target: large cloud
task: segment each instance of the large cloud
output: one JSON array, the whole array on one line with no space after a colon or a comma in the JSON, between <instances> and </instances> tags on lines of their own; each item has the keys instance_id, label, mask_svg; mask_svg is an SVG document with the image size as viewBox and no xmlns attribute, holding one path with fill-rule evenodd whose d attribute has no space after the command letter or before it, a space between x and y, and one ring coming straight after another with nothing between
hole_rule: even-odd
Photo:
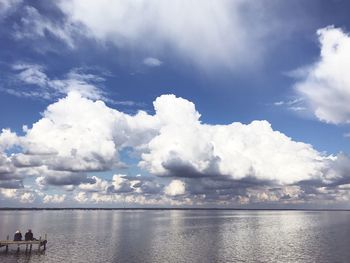
<instances>
[{"instance_id":1,"label":"large cloud","mask_svg":"<svg viewBox=\"0 0 350 263\"><path fill-rule=\"evenodd\" d=\"M161 201L187 203L191 200L198 204L217 201L225 204L231 202L244 203L248 200L265 200L272 201L279 198L285 201L305 200L336 191L340 193L345 189L337 190L340 186L349 184L350 160L345 154L330 157L320 153L309 144L294 141L280 132L273 130L268 121L254 121L250 124L234 123L226 125L203 124L193 102L171 95L162 95L154 101L155 114L151 115L144 112L130 115L108 107L101 101L95 101L82 97L78 92L73 92L47 107L40 120L29 127L25 127L23 136L19 136L5 129L0 136L0 179L2 188L23 188L22 180L27 176L36 177L36 182L39 189L46 191L50 185L57 188L62 187L74 192L78 190L84 194L77 194L75 199L99 202L120 202L126 199L146 203L145 199L150 198L156 203ZM90 172L110 171L123 165L118 154L126 148L133 150L133 158L139 159L131 165L137 165L151 174L147 176L129 176L115 175L109 179L102 179L96 176L89 176ZM14 145L19 146L18 152L6 153ZM55 197L47 197L45 201L55 200ZM287 188L292 185L296 188ZM290 194L284 194L290 190Z\"/></svg>"},{"instance_id":2,"label":"large cloud","mask_svg":"<svg viewBox=\"0 0 350 263\"><path fill-rule=\"evenodd\" d=\"M28 130L23 143L24 151L33 155L47 155L46 162L53 170L79 171L94 170L103 170L111 166L115 159L117 153L114 142L112 132L115 128L115 119L114 112L106 107L102 102L93 102L89 100L81 98L77 93L72 93L66 98L61 100L57 103L50 105L44 113L44 117L36 123Z\"/></svg>"},{"instance_id":3,"label":"large cloud","mask_svg":"<svg viewBox=\"0 0 350 263\"><path fill-rule=\"evenodd\" d=\"M153 138L148 145L148 152L142 154L142 160L139 165L153 174L159 175L185 177L200 177L221 176L239 180L244 178L251 177L261 180L270 180L278 183L287 184L309 179L320 176L323 165L323 157L310 145L295 141L281 133L273 130L267 121L255 121L250 124L233 123L229 125L213 125L201 124L199 120L200 115L195 109L194 104L186 100L170 95L163 95L155 101L156 116L162 124L158 135Z\"/></svg>"},{"instance_id":4,"label":"large cloud","mask_svg":"<svg viewBox=\"0 0 350 263\"><path fill-rule=\"evenodd\" d=\"M297 91L303 96L318 119L325 122L337 124L344 123L350 123L350 76L349 72L350 64L350 39L349 35L339 28L329 27L317 30L321 49L320 57L316 63L297 71L303 75L302 80L296 84Z\"/></svg>"},{"instance_id":5,"label":"large cloud","mask_svg":"<svg viewBox=\"0 0 350 263\"><path fill-rule=\"evenodd\" d=\"M43 163L53 170L78 172L81 171L98 171L110 169L114 166L118 165L118 151L123 147L140 145L149 137L152 132L152 128L148 121L147 115L143 118L144 113L140 113L135 116L130 116L107 107L103 102L99 101L95 102L82 97L78 93L72 92L67 97L51 105L47 109L44 113L42 119L35 123L31 129L27 129L25 137L21 140L24 151L27 155L42 155ZM142 118L138 124L134 122Z\"/></svg>"},{"instance_id":6,"label":"large cloud","mask_svg":"<svg viewBox=\"0 0 350 263\"><path fill-rule=\"evenodd\" d=\"M146 61L146 65L159 65L159 57L163 62L184 60L186 64L193 64L200 69L221 70L225 68L238 70L263 63L264 51L290 35L298 25L304 22L304 12L298 12L302 17L296 20L294 16L289 17L291 7L297 10L296 4L282 3L273 0L262 3L256 1L230 0L213 1L207 0L198 0L194 1L178 0L167 2L160 0L143 0L135 1L113 0L92 1L76 0L61 0L53 2L42 2L35 4L24 2L17 8L17 13L11 17L14 21L9 34L21 41L28 38L33 42L31 47L41 53L48 52L58 52L62 47L61 42L65 43L70 49L78 49L88 41L108 49L113 46L122 51L118 53L117 59L123 55L123 51L132 52L137 61L137 66L146 57L157 57L157 61Z\"/></svg>"},{"instance_id":7,"label":"large cloud","mask_svg":"<svg viewBox=\"0 0 350 263\"><path fill-rule=\"evenodd\" d=\"M123 165L119 160L119 151L126 147L142 148L154 135L157 125L152 117L143 112L131 116L109 108L101 101L93 101L83 97L78 92L72 92L65 98L49 106L43 114L43 117L30 128L24 127L25 136L18 136L8 130L3 130L0 136L0 179L5 180L18 178L19 174L41 175L45 176L45 180L41 180L42 184L65 185L76 185L89 181L85 173L93 171L105 171ZM19 144L21 152L7 155L3 151Z\"/></svg>"},{"instance_id":8,"label":"large cloud","mask_svg":"<svg viewBox=\"0 0 350 263\"><path fill-rule=\"evenodd\" d=\"M113 43L119 47L129 47L145 48L154 52L169 46L182 55L203 67L215 64L223 64L230 67L249 61L254 57L256 49L251 47L254 40L254 27L249 27L249 23L245 23L242 10L246 4L242 1L192 1L180 0L165 2L160 0L144 1L113 1L107 0L95 2L89 2L78 0L60 1L59 7L66 14L70 23L84 26L87 34L99 41ZM143 47L139 47L139 43L143 43Z\"/></svg>"}]
</instances>

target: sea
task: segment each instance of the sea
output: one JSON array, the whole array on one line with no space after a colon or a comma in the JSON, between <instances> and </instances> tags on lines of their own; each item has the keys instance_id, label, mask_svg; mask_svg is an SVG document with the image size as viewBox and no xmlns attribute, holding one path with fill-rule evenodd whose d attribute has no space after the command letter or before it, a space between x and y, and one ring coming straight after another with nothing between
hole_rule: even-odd
<instances>
[{"instance_id":1,"label":"sea","mask_svg":"<svg viewBox=\"0 0 350 263\"><path fill-rule=\"evenodd\" d=\"M36 211L26 210L17 211L3 210L0 214L0 239L4 240L8 234L12 238L15 231L19 228L23 235L29 227L36 237L47 235L48 242L46 250L38 252L36 245L31 253L26 253L24 247L18 253L13 245L7 254L4 248L0 248L0 262L85 262L232 262L350 262L350 211L300 211L230 210L40 210Z\"/></svg>"}]
</instances>

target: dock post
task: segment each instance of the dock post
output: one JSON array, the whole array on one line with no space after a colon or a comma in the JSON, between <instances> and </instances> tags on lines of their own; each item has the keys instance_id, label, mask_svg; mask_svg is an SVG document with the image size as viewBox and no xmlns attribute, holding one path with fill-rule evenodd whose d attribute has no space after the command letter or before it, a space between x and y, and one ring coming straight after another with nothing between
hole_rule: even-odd
<instances>
[{"instance_id":1,"label":"dock post","mask_svg":"<svg viewBox=\"0 0 350 263\"><path fill-rule=\"evenodd\" d=\"M44 238L45 236L44 241L44 250L46 250L47 236L46 232L45 234Z\"/></svg>"},{"instance_id":2,"label":"dock post","mask_svg":"<svg viewBox=\"0 0 350 263\"><path fill-rule=\"evenodd\" d=\"M40 251L41 241L42 240L41 235L39 238L38 251Z\"/></svg>"},{"instance_id":3,"label":"dock post","mask_svg":"<svg viewBox=\"0 0 350 263\"><path fill-rule=\"evenodd\" d=\"M8 243L6 246L6 252L8 252ZM7 235L7 240L9 240L9 235Z\"/></svg>"}]
</instances>

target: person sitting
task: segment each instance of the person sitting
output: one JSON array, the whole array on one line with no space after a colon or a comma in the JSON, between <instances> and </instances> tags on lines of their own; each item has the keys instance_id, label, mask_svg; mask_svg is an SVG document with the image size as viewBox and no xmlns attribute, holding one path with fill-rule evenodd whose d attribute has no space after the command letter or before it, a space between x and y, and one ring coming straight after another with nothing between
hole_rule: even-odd
<instances>
[{"instance_id":1,"label":"person sitting","mask_svg":"<svg viewBox=\"0 0 350 263\"><path fill-rule=\"evenodd\" d=\"M35 240L33 236L32 230L30 229L29 228L25 235L25 241L31 241Z\"/></svg>"},{"instance_id":2,"label":"person sitting","mask_svg":"<svg viewBox=\"0 0 350 263\"><path fill-rule=\"evenodd\" d=\"M18 229L15 233L14 237L14 241L22 241L22 235L20 231Z\"/></svg>"}]
</instances>

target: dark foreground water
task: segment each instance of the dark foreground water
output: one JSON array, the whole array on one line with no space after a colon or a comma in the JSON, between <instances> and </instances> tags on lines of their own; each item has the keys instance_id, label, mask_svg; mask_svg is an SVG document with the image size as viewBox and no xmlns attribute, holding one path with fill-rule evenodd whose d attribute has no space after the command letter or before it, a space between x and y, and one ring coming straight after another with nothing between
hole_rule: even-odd
<instances>
[{"instance_id":1,"label":"dark foreground water","mask_svg":"<svg viewBox=\"0 0 350 263\"><path fill-rule=\"evenodd\" d=\"M20 228L23 232L28 228L32 228L35 235L47 233L49 241L46 252L38 253L35 249L31 254L27 254L22 250L19 254L13 249L6 255L4 248L0 249L0 262L186 262L350 262L350 212L340 211L317 212L293 211L180 211L173 210L158 211L76 211L0 211L0 239L5 239L7 234L11 234L11 239L15 229Z\"/></svg>"}]
</instances>

